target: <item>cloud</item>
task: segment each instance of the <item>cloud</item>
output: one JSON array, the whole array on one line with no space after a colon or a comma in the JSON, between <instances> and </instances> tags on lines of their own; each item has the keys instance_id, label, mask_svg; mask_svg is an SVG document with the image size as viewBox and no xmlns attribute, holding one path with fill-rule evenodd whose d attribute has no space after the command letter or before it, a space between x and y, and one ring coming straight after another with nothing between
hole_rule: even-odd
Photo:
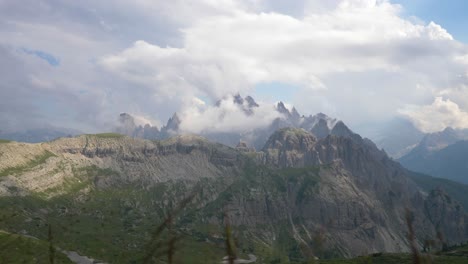
<instances>
[{"instance_id":1,"label":"cloud","mask_svg":"<svg viewBox=\"0 0 468 264\"><path fill-rule=\"evenodd\" d=\"M23 47L23 51L28 54L37 56L39 58L44 60L48 62L49 65L54 66L54 67L59 65L60 64L60 60L52 55L46 52L38 50L32 50L24 48Z\"/></svg>"},{"instance_id":2,"label":"cloud","mask_svg":"<svg viewBox=\"0 0 468 264\"><path fill-rule=\"evenodd\" d=\"M295 17L275 12L261 12L261 8L272 8L260 0L253 9L246 9L241 5L229 5L229 11L222 11L223 3L213 5L214 14L210 13L202 19L194 19L193 23L182 28L181 47L160 46L143 40L136 41L132 46L112 55L102 57L99 63L106 70L125 80L149 87L157 95L173 99L183 97L179 102L183 104L198 96L207 96L214 101L229 93L255 93L255 85L262 83L280 82L302 88L295 92L293 103L307 113L332 110L339 118L356 123L389 118L405 105L422 103L449 86L448 81L456 83L457 75L466 72L467 66L464 62L468 51L466 46L454 40L448 32L435 22L421 24L399 17L402 7L386 1L361 0L331 2L325 6L316 1L303 2L304 10L303 16Z\"/></svg>"},{"instance_id":3,"label":"cloud","mask_svg":"<svg viewBox=\"0 0 468 264\"><path fill-rule=\"evenodd\" d=\"M194 111L202 117L209 116L211 103L229 94L256 95L259 84L282 83L285 91L276 94L288 94L287 100L305 114L324 112L350 123L354 127L365 122L369 123L390 118L409 105L423 105L437 96L445 96L466 112L468 105L462 98L468 98L466 89L468 74L468 50L467 45L457 42L440 24L407 19L400 15L404 7L385 0L299 0L285 5L283 1L249 0L201 0L193 3L182 0L167 1L151 0L58 1L50 0L41 1L25 0L27 2L0 1L0 44L12 53L19 66L9 78L14 86L0 85L2 94L6 91L11 95L0 99L0 104L11 106L0 118L10 125L19 120L47 121L59 126L74 125L83 130L104 130L121 112L136 113L152 121L164 121L176 111L183 112L194 107L194 100L202 98L206 106L197 106ZM50 67L47 60L14 52L23 48L32 51L45 51L59 60L60 67ZM29 117L14 109L34 109L35 117ZM195 124L197 131L206 129ZM272 101L285 100L273 96ZM210 127L221 131L222 127ZM6 67L6 59L1 62Z\"/></svg>"},{"instance_id":4,"label":"cloud","mask_svg":"<svg viewBox=\"0 0 468 264\"><path fill-rule=\"evenodd\" d=\"M444 99L441 97L436 97L432 104L423 106L409 106L405 109L400 110L400 113L407 117L422 131L427 133L440 131L447 127L458 128L468 128L468 112L463 110L455 103L448 99Z\"/></svg>"},{"instance_id":5,"label":"cloud","mask_svg":"<svg viewBox=\"0 0 468 264\"><path fill-rule=\"evenodd\" d=\"M200 99L194 99L193 104L187 107L181 111L180 116L182 121L180 127L182 131L193 133L214 133L218 132L241 133L249 132L258 128L264 128L271 124L274 119L282 116L275 108L273 104L259 102L257 107L249 108L247 100L241 104L235 103L233 95L229 95L219 101L216 106L211 106L207 105ZM252 112L246 111L246 109L251 109Z\"/></svg>"}]
</instances>

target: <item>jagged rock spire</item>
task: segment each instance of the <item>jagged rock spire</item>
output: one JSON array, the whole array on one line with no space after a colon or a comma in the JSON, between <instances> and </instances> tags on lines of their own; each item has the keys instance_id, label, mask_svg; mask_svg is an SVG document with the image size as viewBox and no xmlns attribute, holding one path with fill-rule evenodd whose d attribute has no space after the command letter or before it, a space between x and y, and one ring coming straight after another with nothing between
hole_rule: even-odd
<instances>
[{"instance_id":1,"label":"jagged rock spire","mask_svg":"<svg viewBox=\"0 0 468 264\"><path fill-rule=\"evenodd\" d=\"M177 131L179 128L179 124L180 126L181 121L177 113L174 113L172 117L169 119L165 128L166 130Z\"/></svg>"}]
</instances>

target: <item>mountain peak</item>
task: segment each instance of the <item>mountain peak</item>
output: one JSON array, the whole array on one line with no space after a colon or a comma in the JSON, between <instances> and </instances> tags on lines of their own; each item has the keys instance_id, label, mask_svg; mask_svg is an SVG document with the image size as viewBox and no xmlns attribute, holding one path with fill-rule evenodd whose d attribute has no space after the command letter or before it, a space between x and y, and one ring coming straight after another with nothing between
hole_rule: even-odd
<instances>
[{"instance_id":1,"label":"mountain peak","mask_svg":"<svg viewBox=\"0 0 468 264\"><path fill-rule=\"evenodd\" d=\"M336 123L331 132L333 134L331 135L347 137L354 133L350 130L341 120Z\"/></svg>"},{"instance_id":2,"label":"mountain peak","mask_svg":"<svg viewBox=\"0 0 468 264\"><path fill-rule=\"evenodd\" d=\"M117 132L125 135L132 136L136 128L136 125L133 116L127 113L121 113L119 116L119 123L117 128Z\"/></svg>"},{"instance_id":3,"label":"mountain peak","mask_svg":"<svg viewBox=\"0 0 468 264\"><path fill-rule=\"evenodd\" d=\"M244 104L244 100L239 93L233 96L233 100L235 104L243 105Z\"/></svg>"},{"instance_id":4,"label":"mountain peak","mask_svg":"<svg viewBox=\"0 0 468 264\"><path fill-rule=\"evenodd\" d=\"M329 117L327 115L321 112L320 112L316 114L317 117L321 119L326 119Z\"/></svg>"},{"instance_id":5,"label":"mountain peak","mask_svg":"<svg viewBox=\"0 0 468 264\"><path fill-rule=\"evenodd\" d=\"M259 107L259 106L256 102L251 96L246 96L244 100L248 103L248 107L250 108L255 107Z\"/></svg>"},{"instance_id":6,"label":"mountain peak","mask_svg":"<svg viewBox=\"0 0 468 264\"><path fill-rule=\"evenodd\" d=\"M286 107L282 101L281 101L277 103L276 107L277 111L288 116L288 117L292 115L291 114L290 112Z\"/></svg>"},{"instance_id":7,"label":"mountain peak","mask_svg":"<svg viewBox=\"0 0 468 264\"><path fill-rule=\"evenodd\" d=\"M330 133L331 132L326 120L324 119L319 119L317 123L312 127L311 132L319 139L321 139L327 137Z\"/></svg>"},{"instance_id":8,"label":"mountain peak","mask_svg":"<svg viewBox=\"0 0 468 264\"><path fill-rule=\"evenodd\" d=\"M432 151L441 149L458 141L462 139L458 133L457 132L457 131L450 127L446 127L443 131L427 134L424 137L421 141L417 148L419 148L424 151Z\"/></svg>"},{"instance_id":9,"label":"mountain peak","mask_svg":"<svg viewBox=\"0 0 468 264\"><path fill-rule=\"evenodd\" d=\"M292 118L297 120L301 118L301 117L296 108L294 107L293 107L290 113L291 113L291 116Z\"/></svg>"},{"instance_id":10,"label":"mountain peak","mask_svg":"<svg viewBox=\"0 0 468 264\"><path fill-rule=\"evenodd\" d=\"M119 121L122 123L133 123L134 125L134 120L133 116L129 114L124 112L119 115Z\"/></svg>"},{"instance_id":11,"label":"mountain peak","mask_svg":"<svg viewBox=\"0 0 468 264\"><path fill-rule=\"evenodd\" d=\"M286 127L288 128L283 128L276 131L270 136L263 149L275 149L290 150L297 149L295 150L303 149L307 149L313 145L316 141L316 138L310 133L303 129L299 128Z\"/></svg>"},{"instance_id":12,"label":"mountain peak","mask_svg":"<svg viewBox=\"0 0 468 264\"><path fill-rule=\"evenodd\" d=\"M447 135L456 135L457 133L455 129L451 127L447 127L440 133Z\"/></svg>"},{"instance_id":13,"label":"mountain peak","mask_svg":"<svg viewBox=\"0 0 468 264\"><path fill-rule=\"evenodd\" d=\"M174 113L172 117L169 119L165 128L166 130L177 131L179 128L179 124L180 126L181 121L177 113Z\"/></svg>"}]
</instances>

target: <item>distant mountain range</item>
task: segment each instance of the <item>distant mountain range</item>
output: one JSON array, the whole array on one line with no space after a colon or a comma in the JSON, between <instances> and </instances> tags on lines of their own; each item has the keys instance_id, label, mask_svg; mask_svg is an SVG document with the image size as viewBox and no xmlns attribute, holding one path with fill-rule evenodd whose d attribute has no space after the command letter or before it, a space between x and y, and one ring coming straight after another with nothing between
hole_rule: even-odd
<instances>
[{"instance_id":1,"label":"distant mountain range","mask_svg":"<svg viewBox=\"0 0 468 264\"><path fill-rule=\"evenodd\" d=\"M246 130L240 133L226 132L203 132L199 135L206 137L210 140L230 146L236 146L240 141L244 142L249 146L258 149L262 148L270 135L278 129L287 127L300 128L304 129L312 133L318 138L323 138L330 134L339 133L350 133L345 131L339 131L341 124L333 131L339 121L322 113L308 116L300 115L294 107L289 110L283 102L278 102L275 106L273 111L276 111L280 117L276 118L268 126L252 130ZM163 139L185 132L180 130L180 125L182 121L176 113L160 129L154 126L146 125L136 125L133 117L127 113L121 113L119 120L119 125L115 130L115 132L138 138L151 139ZM258 103L249 95L244 98L239 95L234 95L231 100L234 104L246 114L246 116L254 115L257 107L259 107ZM220 101L214 105L219 108Z\"/></svg>"},{"instance_id":2,"label":"distant mountain range","mask_svg":"<svg viewBox=\"0 0 468 264\"><path fill-rule=\"evenodd\" d=\"M33 143L45 142L53 140L62 137L70 137L78 135L84 133L80 131L72 129L55 127L53 126L47 126L40 128L36 128L23 130L11 132L4 132L0 130L0 139L12 140L13 141Z\"/></svg>"},{"instance_id":3,"label":"distant mountain range","mask_svg":"<svg viewBox=\"0 0 468 264\"><path fill-rule=\"evenodd\" d=\"M457 130L447 127L444 131L427 134L417 146L410 152L399 159L400 163L409 169L434 176L449 179L460 182L468 183L468 130Z\"/></svg>"},{"instance_id":4,"label":"distant mountain range","mask_svg":"<svg viewBox=\"0 0 468 264\"><path fill-rule=\"evenodd\" d=\"M426 134L417 129L412 122L403 118L399 117L393 119L378 129L378 132L372 138L377 145L378 146L386 151L388 155L396 159L400 158L410 152L413 148L417 146Z\"/></svg>"},{"instance_id":5,"label":"distant mountain range","mask_svg":"<svg viewBox=\"0 0 468 264\"><path fill-rule=\"evenodd\" d=\"M423 133L408 120L401 118L395 118L384 126L373 137L376 146L382 149L391 157L397 160L408 169L438 177L454 180L459 182L468 183L468 149L466 140L468 140L468 130L447 128L443 131L432 133ZM328 135L354 137L361 137L352 132L343 122L322 113L307 116L301 115L294 106L289 108L282 102L277 102L272 109L279 116L267 125L254 129L237 132L220 132L204 131L199 134L211 141L234 147L241 145L248 149L262 149L270 136L276 131L283 128L300 128L312 134L318 139L325 139ZM182 120L176 112L161 128L149 124L138 125L133 116L127 113L122 113L118 118L117 126L109 129L115 132L135 138L154 140L163 140L186 132L181 129ZM80 131L49 126L43 128L7 133L0 132L0 138L21 142L28 142L32 143L49 141L61 137L69 137L80 134ZM239 95L228 97L234 105L248 117L256 114L259 104L250 96L243 97ZM220 107L222 101L218 101L214 107ZM369 144L374 145L370 140L366 139Z\"/></svg>"},{"instance_id":6,"label":"distant mountain range","mask_svg":"<svg viewBox=\"0 0 468 264\"><path fill-rule=\"evenodd\" d=\"M408 252L411 246L407 238L408 218L412 221L417 246L422 248L427 240L432 239L436 248L468 241L465 208L447 192L439 188L423 188L413 181L411 173L380 150L370 141L353 132L342 122L319 115L303 119L320 137L303 128L283 127L272 132L258 151L242 143L234 148L194 135L178 135L162 140L147 140L110 133L63 138L42 144L30 144L0 141L0 228L8 232L30 236L46 242L49 224L53 229L53 242L57 247L110 263L141 263L158 223L185 198L194 195L191 204L181 210L171 225L171 232L184 242L177 246L175 257L190 256L190 263L219 263L224 256L224 225L228 218L239 253L254 255L259 263L304 262L309 257L327 258L344 256L348 257L380 252ZM174 119L160 131L175 131ZM460 192L455 185L450 190ZM275 122L288 122L286 118Z\"/></svg>"}]
</instances>

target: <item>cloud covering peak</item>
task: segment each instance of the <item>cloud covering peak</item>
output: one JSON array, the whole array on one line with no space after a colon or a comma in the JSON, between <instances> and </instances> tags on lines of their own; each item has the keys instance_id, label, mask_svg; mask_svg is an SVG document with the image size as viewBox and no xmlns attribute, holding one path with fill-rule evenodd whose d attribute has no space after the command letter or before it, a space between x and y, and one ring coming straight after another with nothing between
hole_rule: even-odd
<instances>
[{"instance_id":1,"label":"cloud covering peak","mask_svg":"<svg viewBox=\"0 0 468 264\"><path fill-rule=\"evenodd\" d=\"M74 125L83 130L104 130L120 112L137 113L156 124L178 111L181 116L191 114L190 123L181 124L187 131L234 130L241 126L254 127L263 121L254 119L259 116L268 120L274 119L275 111L268 112L274 100L288 101L306 114L324 112L345 121L353 126L390 118L402 112L423 128L424 112L420 107L440 96L457 105L461 113L468 110L468 94L465 88L468 84L468 46L454 39L439 23L408 18L401 14L405 7L386 0L299 0L283 5L282 1L246 0L199 1L195 4L180 0L170 1L86 1L74 2L45 0L40 2L27 0L21 3L13 1L0 1L0 56L3 62L0 77L8 81L0 85L1 92L8 95L0 99L0 121L12 127L31 122L47 122L62 126ZM238 115L246 114L224 97L238 93L249 94L264 101L246 124L236 124ZM222 114L235 121L206 124L204 118L219 120ZM272 101L261 95L260 86L271 90ZM31 57L20 50L47 52ZM210 104L220 100L222 112ZM280 91L274 90L277 83L284 84ZM51 65L50 58L61 58Z\"/></svg>"},{"instance_id":2,"label":"cloud covering peak","mask_svg":"<svg viewBox=\"0 0 468 264\"><path fill-rule=\"evenodd\" d=\"M201 103L199 99L191 105L182 110L181 115L181 119L180 130L193 133L245 133L256 129L268 127L276 118L282 117L281 113L275 110L274 105L266 103L260 102L253 105L247 100L237 101L235 96L230 95L218 101L216 105L211 106Z\"/></svg>"}]
</instances>

